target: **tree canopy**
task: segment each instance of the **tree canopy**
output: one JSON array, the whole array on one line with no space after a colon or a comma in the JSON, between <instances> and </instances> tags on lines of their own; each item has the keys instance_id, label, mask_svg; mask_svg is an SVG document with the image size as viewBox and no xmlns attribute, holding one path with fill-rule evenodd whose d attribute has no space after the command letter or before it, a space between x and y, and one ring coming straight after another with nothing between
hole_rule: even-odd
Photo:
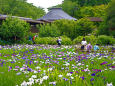
<instances>
[{"instance_id":1,"label":"tree canopy","mask_svg":"<svg viewBox=\"0 0 115 86\"><path fill-rule=\"evenodd\" d=\"M104 4L108 4L111 0L63 0L66 1L70 1L78 3L80 6L92 6Z\"/></svg>"},{"instance_id":2,"label":"tree canopy","mask_svg":"<svg viewBox=\"0 0 115 86\"><path fill-rule=\"evenodd\" d=\"M45 10L44 12L43 8L38 7L32 5L34 4L30 4L25 1L27 0L0 0L0 14L7 14L5 15L9 14L15 16L27 17L35 19L39 18L45 14Z\"/></svg>"},{"instance_id":3,"label":"tree canopy","mask_svg":"<svg viewBox=\"0 0 115 86\"><path fill-rule=\"evenodd\" d=\"M24 21L17 18L13 18L9 17L4 21L3 21L1 26L0 29L0 37L5 40L9 40L7 41L12 40L14 41L14 38L16 40L17 39L22 40L26 37L24 36L27 36L28 33L30 28L30 25Z\"/></svg>"},{"instance_id":4,"label":"tree canopy","mask_svg":"<svg viewBox=\"0 0 115 86\"><path fill-rule=\"evenodd\" d=\"M109 5L107 9L107 20L109 27L111 30L115 30L115 0L112 0L112 1Z\"/></svg>"},{"instance_id":5,"label":"tree canopy","mask_svg":"<svg viewBox=\"0 0 115 86\"><path fill-rule=\"evenodd\" d=\"M64 0L62 4L55 6L52 7L60 7L66 12L70 15L78 19L80 18L87 17L101 17L105 16L105 12L106 14L105 9L107 8L108 4L111 0Z\"/></svg>"}]
</instances>

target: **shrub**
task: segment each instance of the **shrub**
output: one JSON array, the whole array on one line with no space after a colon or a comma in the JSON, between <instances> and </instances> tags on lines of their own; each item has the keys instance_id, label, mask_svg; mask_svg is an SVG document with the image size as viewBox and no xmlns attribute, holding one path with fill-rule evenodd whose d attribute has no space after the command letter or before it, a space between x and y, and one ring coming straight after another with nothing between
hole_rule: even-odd
<instances>
[{"instance_id":1,"label":"shrub","mask_svg":"<svg viewBox=\"0 0 115 86\"><path fill-rule=\"evenodd\" d=\"M92 32L95 27L93 24L94 23L85 18L83 18L76 21L70 20L63 20L65 19L61 20L58 20L53 23L56 24L58 28L59 29L61 34L64 35L65 35L72 39L72 40L77 37L80 36L84 36Z\"/></svg>"},{"instance_id":2,"label":"shrub","mask_svg":"<svg viewBox=\"0 0 115 86\"><path fill-rule=\"evenodd\" d=\"M33 44L33 42L29 40L26 40L25 43L31 45Z\"/></svg>"},{"instance_id":3,"label":"shrub","mask_svg":"<svg viewBox=\"0 0 115 86\"><path fill-rule=\"evenodd\" d=\"M111 44L115 44L115 39L110 36L102 35L98 36L98 38L97 43L103 45Z\"/></svg>"},{"instance_id":4,"label":"shrub","mask_svg":"<svg viewBox=\"0 0 115 86\"><path fill-rule=\"evenodd\" d=\"M97 40L97 37L93 36L95 35L91 35L89 36L85 36L86 41L89 43L89 41L92 45L96 44Z\"/></svg>"},{"instance_id":5,"label":"shrub","mask_svg":"<svg viewBox=\"0 0 115 86\"><path fill-rule=\"evenodd\" d=\"M66 36L61 36L62 41L62 45L71 45L72 43L71 39Z\"/></svg>"},{"instance_id":6,"label":"shrub","mask_svg":"<svg viewBox=\"0 0 115 86\"><path fill-rule=\"evenodd\" d=\"M43 38L39 37L35 39L35 43L38 44L43 44L56 45L57 43L57 39L59 38L53 37L41 37ZM71 45L72 43L71 39L66 36L61 36L62 41L62 45Z\"/></svg>"},{"instance_id":7,"label":"shrub","mask_svg":"<svg viewBox=\"0 0 115 86\"><path fill-rule=\"evenodd\" d=\"M8 41L2 40L0 40L0 45L11 45L12 43Z\"/></svg>"},{"instance_id":8,"label":"shrub","mask_svg":"<svg viewBox=\"0 0 115 86\"><path fill-rule=\"evenodd\" d=\"M85 36L89 34L89 33L93 33L92 32L95 27L93 24L94 23L89 20L85 18L81 18L83 19L79 19L77 22L76 27L76 32L77 36Z\"/></svg>"},{"instance_id":9,"label":"shrub","mask_svg":"<svg viewBox=\"0 0 115 86\"><path fill-rule=\"evenodd\" d=\"M73 44L77 44L82 42L80 41L84 40L82 39L85 38L87 42L91 42L91 44L95 44L97 42L97 38L93 35L89 35L91 36L84 36L86 37L80 36L79 36L73 40Z\"/></svg>"},{"instance_id":10,"label":"shrub","mask_svg":"<svg viewBox=\"0 0 115 86\"><path fill-rule=\"evenodd\" d=\"M83 36L79 36L73 40L73 44L76 44L81 43L82 39L83 41Z\"/></svg>"},{"instance_id":11,"label":"shrub","mask_svg":"<svg viewBox=\"0 0 115 86\"><path fill-rule=\"evenodd\" d=\"M38 44L48 44L53 45L58 43L56 41L57 39L53 37L43 37L41 38L39 37L35 39L35 43Z\"/></svg>"},{"instance_id":12,"label":"shrub","mask_svg":"<svg viewBox=\"0 0 115 86\"><path fill-rule=\"evenodd\" d=\"M13 40L16 39L14 40L20 39L18 40L23 40L28 33L29 29L30 29L29 24L24 21L21 20L17 18L13 18L9 17L4 21L3 22L0 28L0 37L5 40L10 41L8 40L16 42Z\"/></svg>"},{"instance_id":13,"label":"shrub","mask_svg":"<svg viewBox=\"0 0 115 86\"><path fill-rule=\"evenodd\" d=\"M72 20L70 20L60 19L62 20L58 20L54 22L55 26L56 24L57 26L60 31L61 35L65 35L70 38L73 39L77 36L77 35L75 31L76 31L75 28L76 30L75 25L76 27L76 21Z\"/></svg>"},{"instance_id":14,"label":"shrub","mask_svg":"<svg viewBox=\"0 0 115 86\"><path fill-rule=\"evenodd\" d=\"M40 34L39 32L40 37L56 37L60 36L60 32L55 24L51 23L53 24L49 24L41 25L40 30Z\"/></svg>"},{"instance_id":15,"label":"shrub","mask_svg":"<svg viewBox=\"0 0 115 86\"><path fill-rule=\"evenodd\" d=\"M108 26L106 22L107 21L105 21L101 23L98 29L97 34L98 35L110 35L109 27Z\"/></svg>"}]
</instances>

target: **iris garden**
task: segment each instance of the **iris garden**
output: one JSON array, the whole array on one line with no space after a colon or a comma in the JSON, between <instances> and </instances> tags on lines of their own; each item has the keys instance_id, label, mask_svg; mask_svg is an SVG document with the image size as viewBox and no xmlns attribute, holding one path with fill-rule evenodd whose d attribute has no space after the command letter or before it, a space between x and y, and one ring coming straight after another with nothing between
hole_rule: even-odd
<instances>
[{"instance_id":1,"label":"iris garden","mask_svg":"<svg viewBox=\"0 0 115 86\"><path fill-rule=\"evenodd\" d=\"M6 45L8 46L1 46L0 51L0 86L55 86L53 85L58 86L104 86L115 85L115 54L114 50L111 50L111 47L100 47L102 48L98 51L88 52L83 52L79 50L76 51L75 47L73 46L65 46L57 47L57 45L51 45L53 46L48 45L44 46L45 45L16 45L10 46Z\"/></svg>"}]
</instances>

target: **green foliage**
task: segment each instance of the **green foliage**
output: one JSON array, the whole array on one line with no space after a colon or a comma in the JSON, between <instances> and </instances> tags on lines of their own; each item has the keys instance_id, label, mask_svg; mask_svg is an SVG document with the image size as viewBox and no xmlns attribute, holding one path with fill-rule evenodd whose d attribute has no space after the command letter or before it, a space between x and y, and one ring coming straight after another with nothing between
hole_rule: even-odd
<instances>
[{"instance_id":1,"label":"green foliage","mask_svg":"<svg viewBox=\"0 0 115 86\"><path fill-rule=\"evenodd\" d=\"M107 10L104 11L106 11L106 15L104 19L104 22L100 24L99 28L98 29L97 35L110 35L115 37L115 8L114 10L115 6L114 3L115 5L115 1L113 0L112 1L108 6Z\"/></svg>"},{"instance_id":2,"label":"green foliage","mask_svg":"<svg viewBox=\"0 0 115 86\"><path fill-rule=\"evenodd\" d=\"M106 22L102 22L99 27L97 33L97 35L110 35L109 27L108 26Z\"/></svg>"},{"instance_id":3,"label":"green foliage","mask_svg":"<svg viewBox=\"0 0 115 86\"><path fill-rule=\"evenodd\" d=\"M27 40L23 43L31 45L34 43L32 41L28 40Z\"/></svg>"},{"instance_id":4,"label":"green foliage","mask_svg":"<svg viewBox=\"0 0 115 86\"><path fill-rule=\"evenodd\" d=\"M68 20L62 19L63 20L58 20L54 22L55 26L56 24L57 26L60 31L61 35L65 35L71 38L72 39L74 39L76 36L76 31L75 33L76 25L76 21L72 20Z\"/></svg>"},{"instance_id":5,"label":"green foliage","mask_svg":"<svg viewBox=\"0 0 115 86\"><path fill-rule=\"evenodd\" d=\"M106 9L108 4L111 0L64 0L62 4L55 6L53 7L62 7L62 9L70 15L78 19L80 18L87 17L101 17L105 16L106 13L105 10Z\"/></svg>"},{"instance_id":6,"label":"green foliage","mask_svg":"<svg viewBox=\"0 0 115 86\"><path fill-rule=\"evenodd\" d=\"M39 37L35 39L35 43L38 44L43 44L56 45L57 43L57 39L59 38L53 37L41 37L43 38ZM66 36L61 36L62 41L62 45L71 45L72 43L71 39Z\"/></svg>"},{"instance_id":7,"label":"green foliage","mask_svg":"<svg viewBox=\"0 0 115 86\"><path fill-rule=\"evenodd\" d=\"M112 1L109 5L106 11L107 11L107 22L109 26L110 31L111 30L115 30L115 0L112 0Z\"/></svg>"},{"instance_id":8,"label":"green foliage","mask_svg":"<svg viewBox=\"0 0 115 86\"><path fill-rule=\"evenodd\" d=\"M2 40L0 40L0 45L11 45L12 43L8 41Z\"/></svg>"},{"instance_id":9,"label":"green foliage","mask_svg":"<svg viewBox=\"0 0 115 86\"><path fill-rule=\"evenodd\" d=\"M46 25L41 25L40 30L40 34L39 32L40 37L56 37L60 35L60 32L55 24L44 24Z\"/></svg>"},{"instance_id":10,"label":"green foliage","mask_svg":"<svg viewBox=\"0 0 115 86\"><path fill-rule=\"evenodd\" d=\"M83 36L87 35L92 32L92 31L95 27L92 22L87 19L83 18L76 21L72 20L63 20L65 19L61 20L58 20L54 22L55 26L56 24L57 26L60 31L61 35L65 35L70 38L73 39L79 36Z\"/></svg>"},{"instance_id":11,"label":"green foliage","mask_svg":"<svg viewBox=\"0 0 115 86\"><path fill-rule=\"evenodd\" d=\"M11 15L16 16L27 17L35 19L39 18L45 14L44 10L42 8L38 7L36 7L32 4L30 4L23 0L0 0L0 14L13 14Z\"/></svg>"},{"instance_id":12,"label":"green foliage","mask_svg":"<svg viewBox=\"0 0 115 86\"><path fill-rule=\"evenodd\" d=\"M9 17L4 21L3 22L0 28L0 37L5 40L10 41L8 40L13 41L14 41L15 38L17 41L17 39L22 40L23 40L28 33L29 29L30 29L29 24L24 21L21 20L17 18L13 18Z\"/></svg>"},{"instance_id":13,"label":"green foliage","mask_svg":"<svg viewBox=\"0 0 115 86\"><path fill-rule=\"evenodd\" d=\"M77 15L77 12L79 8L79 5L75 3L77 2L68 1L64 1L62 5L61 4L62 9L70 15L74 17L78 16Z\"/></svg>"},{"instance_id":14,"label":"green foliage","mask_svg":"<svg viewBox=\"0 0 115 86\"><path fill-rule=\"evenodd\" d=\"M77 22L76 27L77 28L75 32L76 32L77 36L85 36L92 32L94 30L95 26L92 24L94 23L85 18L81 18L83 19L79 19Z\"/></svg>"},{"instance_id":15,"label":"green foliage","mask_svg":"<svg viewBox=\"0 0 115 86\"><path fill-rule=\"evenodd\" d=\"M63 0L66 1L70 1L78 3L80 6L92 6L104 4L108 4L111 0Z\"/></svg>"},{"instance_id":16,"label":"green foliage","mask_svg":"<svg viewBox=\"0 0 115 86\"><path fill-rule=\"evenodd\" d=\"M80 8L80 15L79 13L80 17L104 17L106 15L106 11L107 5L100 5L98 6L85 6Z\"/></svg>"},{"instance_id":17,"label":"green foliage","mask_svg":"<svg viewBox=\"0 0 115 86\"><path fill-rule=\"evenodd\" d=\"M79 36L73 40L73 44L76 44L81 43L82 39L83 41L83 36Z\"/></svg>"},{"instance_id":18,"label":"green foliage","mask_svg":"<svg viewBox=\"0 0 115 86\"><path fill-rule=\"evenodd\" d=\"M72 43L71 39L66 36L61 36L62 41L62 45L71 45Z\"/></svg>"},{"instance_id":19,"label":"green foliage","mask_svg":"<svg viewBox=\"0 0 115 86\"><path fill-rule=\"evenodd\" d=\"M85 36L86 41L89 43L89 42L93 45L97 43L97 37L93 35L89 35L91 36Z\"/></svg>"},{"instance_id":20,"label":"green foliage","mask_svg":"<svg viewBox=\"0 0 115 86\"><path fill-rule=\"evenodd\" d=\"M84 36L79 36L73 40L73 44L77 44L81 43L81 42L83 39L84 37L89 44L89 41L92 45L96 44L97 40L97 37L93 35L89 35L91 36L86 36L82 37Z\"/></svg>"},{"instance_id":21,"label":"green foliage","mask_svg":"<svg viewBox=\"0 0 115 86\"><path fill-rule=\"evenodd\" d=\"M103 35L99 35L101 36L98 36L97 43L103 45L111 44L115 44L115 39L110 36Z\"/></svg>"},{"instance_id":22,"label":"green foliage","mask_svg":"<svg viewBox=\"0 0 115 86\"><path fill-rule=\"evenodd\" d=\"M57 44L56 39L57 41L57 38L49 37L45 37L41 38L39 37L35 39L35 43L38 44L48 44L53 45Z\"/></svg>"}]
</instances>

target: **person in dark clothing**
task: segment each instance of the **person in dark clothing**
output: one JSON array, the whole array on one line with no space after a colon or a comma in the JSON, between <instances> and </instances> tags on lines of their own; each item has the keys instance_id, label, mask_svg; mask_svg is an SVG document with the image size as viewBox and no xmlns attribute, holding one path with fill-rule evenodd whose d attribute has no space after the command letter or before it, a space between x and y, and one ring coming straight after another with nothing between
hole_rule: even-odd
<instances>
[{"instance_id":1,"label":"person in dark clothing","mask_svg":"<svg viewBox=\"0 0 115 86\"><path fill-rule=\"evenodd\" d=\"M61 47L61 41L63 40L59 37L57 41L59 47L60 45Z\"/></svg>"}]
</instances>

